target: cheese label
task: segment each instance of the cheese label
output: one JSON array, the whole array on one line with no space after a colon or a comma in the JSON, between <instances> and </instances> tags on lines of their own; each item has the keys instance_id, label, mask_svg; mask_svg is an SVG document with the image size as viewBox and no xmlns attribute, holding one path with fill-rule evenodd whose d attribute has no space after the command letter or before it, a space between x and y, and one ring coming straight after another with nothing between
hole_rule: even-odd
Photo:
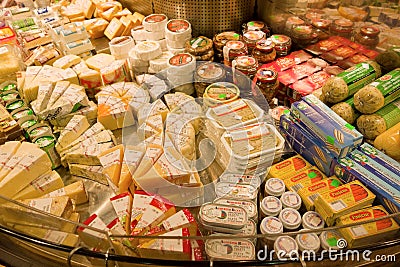
<instances>
[{"instance_id":1,"label":"cheese label","mask_svg":"<svg viewBox=\"0 0 400 267\"><path fill-rule=\"evenodd\" d=\"M55 231L49 230L49 232L48 230L43 238L44 239L51 242L58 244L62 244L64 242L68 235L68 233L59 231Z\"/></svg>"},{"instance_id":2,"label":"cheese label","mask_svg":"<svg viewBox=\"0 0 400 267\"><path fill-rule=\"evenodd\" d=\"M120 149L119 149L112 151L112 152L105 155L101 157L100 156L100 161L102 165L104 168L108 168L113 165L116 164L118 164L120 160L120 156L121 152Z\"/></svg>"},{"instance_id":3,"label":"cheese label","mask_svg":"<svg viewBox=\"0 0 400 267\"><path fill-rule=\"evenodd\" d=\"M162 224L165 229L170 231L174 229L179 228L188 224L191 223L195 222L195 221L192 214L186 209L185 209L183 210L182 210L173 215L164 221Z\"/></svg>"},{"instance_id":4,"label":"cheese label","mask_svg":"<svg viewBox=\"0 0 400 267\"><path fill-rule=\"evenodd\" d=\"M167 29L172 32L181 33L187 31L190 27L190 25L188 21L180 19L173 19L167 23Z\"/></svg>"},{"instance_id":5,"label":"cheese label","mask_svg":"<svg viewBox=\"0 0 400 267\"><path fill-rule=\"evenodd\" d=\"M150 15L146 17L144 21L148 23L156 23L161 22L167 19L167 17L165 15L161 14L152 14L154 15Z\"/></svg>"},{"instance_id":6,"label":"cheese label","mask_svg":"<svg viewBox=\"0 0 400 267\"><path fill-rule=\"evenodd\" d=\"M113 206L116 213L119 218L123 218L127 213L130 199L129 193L127 192L124 193L110 198L111 203Z\"/></svg>"},{"instance_id":7,"label":"cheese label","mask_svg":"<svg viewBox=\"0 0 400 267\"><path fill-rule=\"evenodd\" d=\"M107 225L95 214L94 214L88 218L84 223L85 224L92 227L96 228L100 230L103 230L107 229ZM102 238L105 236L101 233L87 228L80 228L80 230L86 233L96 237Z\"/></svg>"},{"instance_id":8,"label":"cheese label","mask_svg":"<svg viewBox=\"0 0 400 267\"><path fill-rule=\"evenodd\" d=\"M58 178L51 173L49 173L39 177L31 182L30 185L37 191L45 192L47 188L48 188L53 184L51 183L57 179Z\"/></svg>"},{"instance_id":9,"label":"cheese label","mask_svg":"<svg viewBox=\"0 0 400 267\"><path fill-rule=\"evenodd\" d=\"M191 55L186 53L182 53L174 56L169 59L169 63L174 66L181 66L186 65L191 62L194 61L194 57Z\"/></svg>"},{"instance_id":10,"label":"cheese label","mask_svg":"<svg viewBox=\"0 0 400 267\"><path fill-rule=\"evenodd\" d=\"M30 201L28 205L29 206L45 212L50 213L53 200L52 198L43 198L41 199L35 199Z\"/></svg>"},{"instance_id":11,"label":"cheese label","mask_svg":"<svg viewBox=\"0 0 400 267\"><path fill-rule=\"evenodd\" d=\"M134 165L136 166L138 164L144 153L142 151L138 151L127 148L125 151L125 154L123 159L123 163L129 165Z\"/></svg>"},{"instance_id":12,"label":"cheese label","mask_svg":"<svg viewBox=\"0 0 400 267\"><path fill-rule=\"evenodd\" d=\"M65 188L61 188L59 189L49 193L48 196L51 197L63 196L67 194L66 193Z\"/></svg>"}]
</instances>

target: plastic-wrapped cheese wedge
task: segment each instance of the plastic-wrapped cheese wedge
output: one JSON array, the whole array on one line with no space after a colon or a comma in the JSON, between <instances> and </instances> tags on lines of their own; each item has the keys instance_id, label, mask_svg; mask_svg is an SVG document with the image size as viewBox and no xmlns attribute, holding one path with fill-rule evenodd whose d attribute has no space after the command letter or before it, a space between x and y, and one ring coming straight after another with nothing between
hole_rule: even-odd
<instances>
[{"instance_id":1,"label":"plastic-wrapped cheese wedge","mask_svg":"<svg viewBox=\"0 0 400 267\"><path fill-rule=\"evenodd\" d=\"M139 125L143 124L146 120L148 118L155 115L160 114L162 118L163 122L165 122L168 112L169 114L169 110L168 108L161 99L159 99L154 102L150 104L146 103L139 111L137 115Z\"/></svg>"},{"instance_id":2,"label":"plastic-wrapped cheese wedge","mask_svg":"<svg viewBox=\"0 0 400 267\"><path fill-rule=\"evenodd\" d=\"M67 55L63 57L62 57L54 62L53 65L53 66L58 68L65 69L72 67L75 65L79 64L81 62L81 58L79 56L73 55Z\"/></svg>"},{"instance_id":3,"label":"plastic-wrapped cheese wedge","mask_svg":"<svg viewBox=\"0 0 400 267\"><path fill-rule=\"evenodd\" d=\"M91 57L86 60L86 64L87 64L89 68L99 71L104 68L110 65L115 61L115 57L111 55L102 53L100 53Z\"/></svg>"},{"instance_id":4,"label":"plastic-wrapped cheese wedge","mask_svg":"<svg viewBox=\"0 0 400 267\"><path fill-rule=\"evenodd\" d=\"M114 185L118 185L120 178L121 169L122 161L124 154L124 149L123 145L118 145L116 146L111 148L107 150L100 153L99 158L101 165L102 163L103 169L103 173L105 173L108 178Z\"/></svg>"},{"instance_id":5,"label":"plastic-wrapped cheese wedge","mask_svg":"<svg viewBox=\"0 0 400 267\"><path fill-rule=\"evenodd\" d=\"M105 175L103 173L103 167L101 166L93 166L78 164L69 164L68 167L71 174L72 175L81 177L92 180L105 185L108 185L107 179Z\"/></svg>"},{"instance_id":6,"label":"plastic-wrapped cheese wedge","mask_svg":"<svg viewBox=\"0 0 400 267\"><path fill-rule=\"evenodd\" d=\"M38 98L35 100L31 102L32 109L33 109L35 113L38 113L46 108L51 95L53 91L53 86L51 82L44 82L40 84L38 90Z\"/></svg>"},{"instance_id":7,"label":"plastic-wrapped cheese wedge","mask_svg":"<svg viewBox=\"0 0 400 267\"><path fill-rule=\"evenodd\" d=\"M85 132L90 126L86 117L81 115L75 115L70 121L65 128L61 133L58 139L56 146L57 151L60 153L67 146Z\"/></svg>"},{"instance_id":8,"label":"plastic-wrapped cheese wedge","mask_svg":"<svg viewBox=\"0 0 400 267\"><path fill-rule=\"evenodd\" d=\"M40 176L34 180L27 186L15 195L14 194L13 199L17 199L36 198L60 188L64 186L63 182L60 175L54 170L46 173Z\"/></svg>"},{"instance_id":9,"label":"plastic-wrapped cheese wedge","mask_svg":"<svg viewBox=\"0 0 400 267\"><path fill-rule=\"evenodd\" d=\"M163 132L163 120L161 114L157 114L146 118L145 122L141 125L138 127L137 132L139 139L143 140L149 138L150 136L158 134Z\"/></svg>"},{"instance_id":10,"label":"plastic-wrapped cheese wedge","mask_svg":"<svg viewBox=\"0 0 400 267\"><path fill-rule=\"evenodd\" d=\"M97 144L84 148L80 148L70 153L65 156L65 160L70 164L74 164L95 165L100 165L100 161L98 157L98 156L101 152L106 150L114 146L113 142L106 142L108 143Z\"/></svg>"},{"instance_id":11,"label":"plastic-wrapped cheese wedge","mask_svg":"<svg viewBox=\"0 0 400 267\"><path fill-rule=\"evenodd\" d=\"M100 72L101 77L103 85L115 83L123 81L127 82L132 80L131 79L129 71L129 67L126 59L123 60L117 60L112 63L108 66L101 69Z\"/></svg>"},{"instance_id":12,"label":"plastic-wrapped cheese wedge","mask_svg":"<svg viewBox=\"0 0 400 267\"><path fill-rule=\"evenodd\" d=\"M44 197L52 197L67 196L71 198L76 204L80 204L85 203L88 201L88 197L84 184L82 180L75 182L59 189L53 191L45 195Z\"/></svg>"},{"instance_id":13,"label":"plastic-wrapped cheese wedge","mask_svg":"<svg viewBox=\"0 0 400 267\"><path fill-rule=\"evenodd\" d=\"M92 101L88 101L88 106L80 108L80 109L72 113L50 120L51 124L56 127L60 127L64 128L72 118L75 115L82 115L86 116L90 124L94 124L96 122L97 118L97 105Z\"/></svg>"},{"instance_id":14,"label":"plastic-wrapped cheese wedge","mask_svg":"<svg viewBox=\"0 0 400 267\"><path fill-rule=\"evenodd\" d=\"M120 179L118 185L120 192L124 192L128 190L128 189L132 184L133 183L132 174L135 173L135 172L139 165L144 155L145 151L145 147L140 145L138 146L126 146L125 149L122 163L121 168Z\"/></svg>"}]
</instances>

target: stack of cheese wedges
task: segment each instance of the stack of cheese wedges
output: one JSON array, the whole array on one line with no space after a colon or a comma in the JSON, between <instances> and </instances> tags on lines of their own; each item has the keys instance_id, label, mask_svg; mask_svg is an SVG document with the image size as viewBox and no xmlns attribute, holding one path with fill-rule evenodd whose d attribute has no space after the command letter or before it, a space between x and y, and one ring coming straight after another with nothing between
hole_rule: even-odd
<instances>
[{"instance_id":1,"label":"stack of cheese wedges","mask_svg":"<svg viewBox=\"0 0 400 267\"><path fill-rule=\"evenodd\" d=\"M103 168L100 164L99 155L116 144L116 140L111 131L105 129L101 123L96 123L91 127L86 117L81 115L75 115L72 118L61 132L56 145L56 149L61 157L61 161L64 166L68 166L71 174L93 180L107 185L107 181L103 173Z\"/></svg>"},{"instance_id":2,"label":"stack of cheese wedges","mask_svg":"<svg viewBox=\"0 0 400 267\"><path fill-rule=\"evenodd\" d=\"M146 90L137 86L134 82L119 82L113 84L107 85L100 88L101 91L96 95L96 97L98 104L98 121L102 123L107 129L113 130L133 125L135 123L134 116L143 106L144 104L149 102L150 98Z\"/></svg>"},{"instance_id":3,"label":"stack of cheese wedges","mask_svg":"<svg viewBox=\"0 0 400 267\"><path fill-rule=\"evenodd\" d=\"M131 254L145 258L151 258L181 260L202 260L204 256L204 247L201 241L194 240L192 241L179 239L184 236L201 236L195 218L186 208L178 211L170 201L158 195L149 194L140 190L138 190L131 194L127 192L109 198L114 211L108 211L105 217L105 210L98 210L83 222L86 225L92 226L104 231L109 231L113 234L138 236L133 238L115 239L116 250L120 250L125 246L132 249ZM108 247L106 237L82 227L79 227L78 232L83 242L95 249L103 249ZM177 236L176 240L172 239L168 240L159 238L161 236ZM139 236L154 236L154 239L141 239ZM106 222L110 221L110 214L115 217L107 226Z\"/></svg>"}]
</instances>

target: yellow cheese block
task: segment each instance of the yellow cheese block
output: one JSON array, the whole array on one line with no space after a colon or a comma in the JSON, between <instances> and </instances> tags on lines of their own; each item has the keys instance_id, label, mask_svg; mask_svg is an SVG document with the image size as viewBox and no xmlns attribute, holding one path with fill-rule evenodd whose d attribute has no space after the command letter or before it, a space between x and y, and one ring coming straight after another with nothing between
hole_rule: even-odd
<instances>
[{"instance_id":1,"label":"yellow cheese block","mask_svg":"<svg viewBox=\"0 0 400 267\"><path fill-rule=\"evenodd\" d=\"M135 23L126 16L122 16L120 19L120 21L124 26L124 30L121 35L122 36L130 36L131 34L132 29L135 27Z\"/></svg>"},{"instance_id":2,"label":"yellow cheese block","mask_svg":"<svg viewBox=\"0 0 400 267\"><path fill-rule=\"evenodd\" d=\"M60 58L53 63L53 66L59 68L66 69L71 67L81 62L81 58L75 55L67 55Z\"/></svg>"},{"instance_id":3,"label":"yellow cheese block","mask_svg":"<svg viewBox=\"0 0 400 267\"><path fill-rule=\"evenodd\" d=\"M112 182L114 185L118 185L120 179L121 167L124 155L124 149L123 145L120 144L107 150L103 152L98 156L101 163L103 167L103 173L105 173Z\"/></svg>"},{"instance_id":4,"label":"yellow cheese block","mask_svg":"<svg viewBox=\"0 0 400 267\"><path fill-rule=\"evenodd\" d=\"M90 19L93 15L96 8L96 5L90 0L86 0L88 1L84 1L83 11L84 11L85 18Z\"/></svg>"},{"instance_id":5,"label":"yellow cheese block","mask_svg":"<svg viewBox=\"0 0 400 267\"><path fill-rule=\"evenodd\" d=\"M53 191L45 195L44 197L52 197L65 196L69 196L76 204L80 204L88 202L88 198L86 190L83 181L81 180L61 188Z\"/></svg>"},{"instance_id":6,"label":"yellow cheese block","mask_svg":"<svg viewBox=\"0 0 400 267\"><path fill-rule=\"evenodd\" d=\"M88 67L97 71L99 71L104 68L110 65L111 65L115 60L114 56L108 54L100 53L91 57L86 60L86 65L87 63Z\"/></svg>"},{"instance_id":7,"label":"yellow cheese block","mask_svg":"<svg viewBox=\"0 0 400 267\"><path fill-rule=\"evenodd\" d=\"M129 186L131 185L133 181L132 179L132 175L136 170L140 163L143 157L145 151L145 147L143 146L126 146L125 151L122 163L120 177L119 184L118 184L120 192L121 193L128 191Z\"/></svg>"},{"instance_id":8,"label":"yellow cheese block","mask_svg":"<svg viewBox=\"0 0 400 267\"><path fill-rule=\"evenodd\" d=\"M121 36L121 35L124 31L125 27L117 18L113 18L105 30L104 35L110 40L111 40L116 37Z\"/></svg>"}]
</instances>

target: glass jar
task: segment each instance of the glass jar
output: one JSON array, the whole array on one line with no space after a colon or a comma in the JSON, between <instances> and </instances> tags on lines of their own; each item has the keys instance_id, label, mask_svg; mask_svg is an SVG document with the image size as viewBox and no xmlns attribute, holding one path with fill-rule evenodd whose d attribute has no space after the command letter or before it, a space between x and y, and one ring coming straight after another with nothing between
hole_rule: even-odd
<instances>
[{"instance_id":1,"label":"glass jar","mask_svg":"<svg viewBox=\"0 0 400 267\"><path fill-rule=\"evenodd\" d=\"M248 54L248 50L246 45L244 42L240 41L228 41L224 47L223 49L224 63L227 66L232 66L232 60L240 56L244 56Z\"/></svg>"},{"instance_id":2,"label":"glass jar","mask_svg":"<svg viewBox=\"0 0 400 267\"><path fill-rule=\"evenodd\" d=\"M261 68L257 71L256 76L256 84L266 99L269 105L272 105L272 101L276 94L279 87L279 81L277 80L278 74L276 71L266 68Z\"/></svg>"},{"instance_id":3,"label":"glass jar","mask_svg":"<svg viewBox=\"0 0 400 267\"><path fill-rule=\"evenodd\" d=\"M355 41L371 49L373 49L378 45L379 41L379 36L380 32L379 28L378 28L374 26L365 26L361 27L359 32L355 35Z\"/></svg>"},{"instance_id":4,"label":"glass jar","mask_svg":"<svg viewBox=\"0 0 400 267\"><path fill-rule=\"evenodd\" d=\"M292 39L294 43L301 47L305 47L317 41L317 35L314 31L312 26L311 25L307 25L303 24L305 25L300 25L293 28L291 32Z\"/></svg>"},{"instance_id":5,"label":"glass jar","mask_svg":"<svg viewBox=\"0 0 400 267\"><path fill-rule=\"evenodd\" d=\"M226 76L226 72L223 66L220 64L213 62L208 62L200 65L196 70L194 76L195 83L194 84L196 91L198 97L203 97L206 88L212 83L225 81Z\"/></svg>"},{"instance_id":6,"label":"glass jar","mask_svg":"<svg viewBox=\"0 0 400 267\"><path fill-rule=\"evenodd\" d=\"M257 30L264 32L267 37L271 36L270 35L270 31L269 28L266 23L265 23L262 21L251 21L242 25L243 31L244 34L246 31L250 31Z\"/></svg>"},{"instance_id":7,"label":"glass jar","mask_svg":"<svg viewBox=\"0 0 400 267\"><path fill-rule=\"evenodd\" d=\"M275 60L276 56L275 45L269 37L268 39L264 39L259 41L256 45L254 49L253 48L252 56L258 60L259 64L262 64L270 62Z\"/></svg>"},{"instance_id":8,"label":"glass jar","mask_svg":"<svg viewBox=\"0 0 400 267\"><path fill-rule=\"evenodd\" d=\"M276 34L271 36L271 39L275 45L274 50L275 48L277 56L285 56L289 54L291 47L291 38L285 35L280 35Z\"/></svg>"},{"instance_id":9,"label":"glass jar","mask_svg":"<svg viewBox=\"0 0 400 267\"><path fill-rule=\"evenodd\" d=\"M325 16L325 12L321 10L317 9L309 9L306 14L305 17L308 22L312 22L314 20L319 19L323 19Z\"/></svg>"},{"instance_id":10,"label":"glass jar","mask_svg":"<svg viewBox=\"0 0 400 267\"><path fill-rule=\"evenodd\" d=\"M251 88L251 82L255 75L257 71L258 65L258 60L251 56L238 56L232 63L233 82L241 89L247 88Z\"/></svg>"},{"instance_id":11,"label":"glass jar","mask_svg":"<svg viewBox=\"0 0 400 267\"><path fill-rule=\"evenodd\" d=\"M316 19L312 20L312 25L314 28L318 38L318 40L323 40L328 38L329 36L329 30L331 23L331 21L330 20L322 19Z\"/></svg>"},{"instance_id":12,"label":"glass jar","mask_svg":"<svg viewBox=\"0 0 400 267\"><path fill-rule=\"evenodd\" d=\"M292 28L296 27L297 26L303 25L305 23L304 20L303 20L296 16L292 16L288 18L286 22L285 27L284 33L288 35L290 35Z\"/></svg>"},{"instance_id":13,"label":"glass jar","mask_svg":"<svg viewBox=\"0 0 400 267\"><path fill-rule=\"evenodd\" d=\"M251 54L253 49L256 45L256 43L263 39L265 39L265 35L266 36L264 32L259 30L248 30L250 31L246 31L243 35L243 40L247 46L249 53Z\"/></svg>"},{"instance_id":14,"label":"glass jar","mask_svg":"<svg viewBox=\"0 0 400 267\"><path fill-rule=\"evenodd\" d=\"M223 48L229 40L230 41L238 41L242 39L242 36L239 34L233 31L226 31L228 32L224 32L216 34L213 39L213 43L215 50L215 57L217 60L218 61L222 62L223 60Z\"/></svg>"},{"instance_id":15,"label":"glass jar","mask_svg":"<svg viewBox=\"0 0 400 267\"><path fill-rule=\"evenodd\" d=\"M351 20L345 19L336 19L331 25L330 29L331 35L335 35L344 37L350 39L352 38L354 28L354 24Z\"/></svg>"}]
</instances>

